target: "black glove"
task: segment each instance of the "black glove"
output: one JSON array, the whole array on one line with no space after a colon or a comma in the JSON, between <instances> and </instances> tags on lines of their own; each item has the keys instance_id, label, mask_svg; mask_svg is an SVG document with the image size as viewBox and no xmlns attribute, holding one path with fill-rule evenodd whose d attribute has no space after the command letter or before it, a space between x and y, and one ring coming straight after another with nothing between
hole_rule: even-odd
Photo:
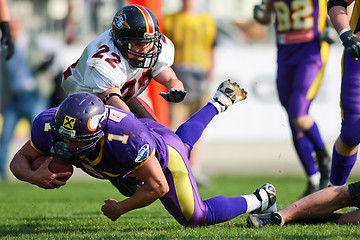
<instances>
[{"instance_id":1,"label":"black glove","mask_svg":"<svg viewBox=\"0 0 360 240\"><path fill-rule=\"evenodd\" d=\"M349 31L343 32L340 36L340 38L344 46L346 51L357 61L360 56L360 37L355 34L350 30L347 30Z\"/></svg>"},{"instance_id":2,"label":"black glove","mask_svg":"<svg viewBox=\"0 0 360 240\"><path fill-rule=\"evenodd\" d=\"M6 21L2 22L0 22L0 27L2 34L1 41L1 45L2 47L6 46L7 47L7 51L6 60L8 60L13 56L14 52L14 44L11 37L9 23Z\"/></svg>"},{"instance_id":3,"label":"black glove","mask_svg":"<svg viewBox=\"0 0 360 240\"><path fill-rule=\"evenodd\" d=\"M266 6L263 4L259 5L255 5L253 11L253 16L256 21L261 24L266 25L270 24L271 22L271 15L266 12Z\"/></svg>"},{"instance_id":4,"label":"black glove","mask_svg":"<svg viewBox=\"0 0 360 240\"><path fill-rule=\"evenodd\" d=\"M171 92L164 93L166 92L161 92L160 94L166 101L171 102L179 102L183 101L187 92L185 90L173 89L173 88L169 91Z\"/></svg>"}]
</instances>

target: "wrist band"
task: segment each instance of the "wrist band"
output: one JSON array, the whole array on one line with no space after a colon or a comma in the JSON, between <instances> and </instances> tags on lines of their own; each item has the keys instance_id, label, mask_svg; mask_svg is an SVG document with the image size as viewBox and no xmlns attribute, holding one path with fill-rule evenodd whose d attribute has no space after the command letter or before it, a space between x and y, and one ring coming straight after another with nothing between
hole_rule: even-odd
<instances>
[{"instance_id":1,"label":"wrist band","mask_svg":"<svg viewBox=\"0 0 360 240\"><path fill-rule=\"evenodd\" d=\"M103 100L103 103L106 104L106 103L112 96L116 96L120 98L122 101L122 98L120 94L116 93L111 93L107 95L106 95Z\"/></svg>"},{"instance_id":2,"label":"wrist band","mask_svg":"<svg viewBox=\"0 0 360 240\"><path fill-rule=\"evenodd\" d=\"M343 33L348 31L352 29L346 28L345 28L341 30L339 34L340 37Z\"/></svg>"}]
</instances>

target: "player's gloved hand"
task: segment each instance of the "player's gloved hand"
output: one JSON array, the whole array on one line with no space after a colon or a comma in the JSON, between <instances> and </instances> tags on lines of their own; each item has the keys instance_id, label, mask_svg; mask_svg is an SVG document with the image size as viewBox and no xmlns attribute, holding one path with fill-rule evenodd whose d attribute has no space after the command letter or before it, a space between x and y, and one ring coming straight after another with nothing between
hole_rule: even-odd
<instances>
[{"instance_id":1,"label":"player's gloved hand","mask_svg":"<svg viewBox=\"0 0 360 240\"><path fill-rule=\"evenodd\" d=\"M326 27L320 37L320 40L325 41L330 44L331 44L337 41L338 37L338 35L336 31L333 27Z\"/></svg>"},{"instance_id":2,"label":"player's gloved hand","mask_svg":"<svg viewBox=\"0 0 360 240\"><path fill-rule=\"evenodd\" d=\"M161 92L160 94L166 101L171 102L180 102L184 99L187 92L188 91L182 90L171 88L169 92L165 93L166 92Z\"/></svg>"},{"instance_id":3,"label":"player's gloved hand","mask_svg":"<svg viewBox=\"0 0 360 240\"><path fill-rule=\"evenodd\" d=\"M253 11L253 16L255 20L259 23L264 25L268 25L271 21L271 15L266 12L266 6L263 4L259 4L261 5L255 5Z\"/></svg>"},{"instance_id":4,"label":"player's gloved hand","mask_svg":"<svg viewBox=\"0 0 360 240\"><path fill-rule=\"evenodd\" d=\"M340 38L344 46L346 51L357 61L360 56L360 37L352 32L353 31L349 30L344 32L340 35Z\"/></svg>"},{"instance_id":5,"label":"player's gloved hand","mask_svg":"<svg viewBox=\"0 0 360 240\"><path fill-rule=\"evenodd\" d=\"M4 22L0 22L0 27L2 34L1 41L1 45L2 47L6 46L7 48L6 60L8 60L13 56L14 52L14 44L11 37L9 23L6 21L2 21Z\"/></svg>"}]
</instances>

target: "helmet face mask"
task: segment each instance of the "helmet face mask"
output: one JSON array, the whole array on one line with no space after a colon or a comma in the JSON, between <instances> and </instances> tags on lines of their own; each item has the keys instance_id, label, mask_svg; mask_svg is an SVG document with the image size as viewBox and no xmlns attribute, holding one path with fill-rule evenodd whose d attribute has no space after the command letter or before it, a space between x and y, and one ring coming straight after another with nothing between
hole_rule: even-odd
<instances>
[{"instance_id":1,"label":"helmet face mask","mask_svg":"<svg viewBox=\"0 0 360 240\"><path fill-rule=\"evenodd\" d=\"M115 45L126 59L128 60L130 65L135 68L149 68L154 67L160 54L162 49L162 44L159 42L162 36L159 30L159 26L155 15L148 9L139 5L129 5L119 10L114 17L112 25L112 37ZM146 53L134 50L131 44L139 44L142 43L152 43L153 46Z\"/></svg>"},{"instance_id":2,"label":"helmet face mask","mask_svg":"<svg viewBox=\"0 0 360 240\"><path fill-rule=\"evenodd\" d=\"M149 68L153 67L156 63L160 52L159 51L158 49L161 49L162 45L159 41L155 42L151 42L150 51L146 53L139 52L132 49L132 44L142 43L146 43L142 40L140 41L130 41L128 42L124 41L124 50L126 50L127 54L127 58L131 66L135 67L136 68ZM131 57L128 56L130 55Z\"/></svg>"},{"instance_id":3,"label":"helmet face mask","mask_svg":"<svg viewBox=\"0 0 360 240\"><path fill-rule=\"evenodd\" d=\"M98 142L105 136L103 131L106 125L107 113L104 105L100 99L94 95L87 93L77 93L72 95L71 95L62 102L57 111L51 123L51 138L53 147L52 151L58 156L64 160L73 163L84 161L96 147Z\"/></svg>"}]
</instances>

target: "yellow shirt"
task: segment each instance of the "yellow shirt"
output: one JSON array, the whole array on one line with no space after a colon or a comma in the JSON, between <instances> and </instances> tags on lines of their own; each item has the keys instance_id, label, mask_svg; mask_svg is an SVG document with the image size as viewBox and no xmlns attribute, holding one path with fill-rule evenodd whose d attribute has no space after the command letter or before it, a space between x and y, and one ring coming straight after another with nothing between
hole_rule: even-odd
<instances>
[{"instance_id":1,"label":"yellow shirt","mask_svg":"<svg viewBox=\"0 0 360 240\"><path fill-rule=\"evenodd\" d=\"M164 17L163 26L164 24L164 34L173 41L175 48L175 54L174 65L180 65L184 67L192 67L199 68L205 71L209 70L211 66L211 53L214 46L217 32L215 20L209 14L190 14L179 12L177 13L171 14Z\"/></svg>"}]
</instances>

